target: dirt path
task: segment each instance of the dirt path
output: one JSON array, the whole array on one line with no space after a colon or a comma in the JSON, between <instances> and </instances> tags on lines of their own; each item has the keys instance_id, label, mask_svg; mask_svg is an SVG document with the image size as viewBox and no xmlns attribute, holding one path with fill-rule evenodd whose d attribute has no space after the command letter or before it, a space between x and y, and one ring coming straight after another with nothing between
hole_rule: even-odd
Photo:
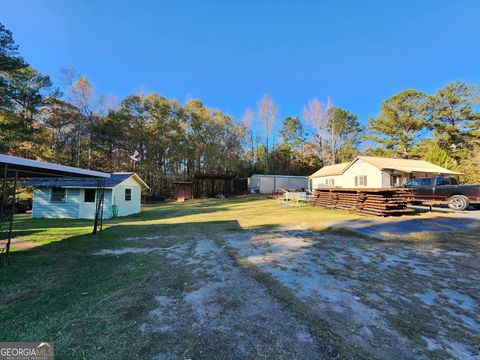
<instances>
[{"instance_id":1,"label":"dirt path","mask_svg":"<svg viewBox=\"0 0 480 360\"><path fill-rule=\"evenodd\" d=\"M480 297L479 293L480 259L478 242L439 242L428 240L421 242L380 241L354 236L290 228L286 229L221 233L209 238L200 233L188 237L173 235L124 238L125 247L95 251L96 256L121 256L127 254L164 256L170 264L183 267L190 276L178 287L183 290L174 292L160 288L156 297L157 305L141 323L140 328L142 332L161 337L164 344L155 359L200 358L228 358L232 359L261 358L309 359L332 358L331 352L325 351L332 343L328 337L330 331L347 344L347 357L356 358L366 352L367 358L394 359L480 359ZM326 336L309 321L308 316L297 316L307 309L327 325ZM262 279L239 267L239 258L271 278ZM269 286L269 281L275 281L290 294L291 298L279 297ZM348 349L362 349L358 354Z\"/></svg>"},{"instance_id":2,"label":"dirt path","mask_svg":"<svg viewBox=\"0 0 480 360\"><path fill-rule=\"evenodd\" d=\"M326 318L339 334L354 341L369 353L383 359L435 358L480 359L480 296L478 292L480 284L480 256L476 244L437 243L431 240L424 243L388 242L326 233L287 229L287 230L225 234L228 245L238 250L238 255L248 260L261 270L271 275L295 293L298 298L306 302Z\"/></svg>"},{"instance_id":3,"label":"dirt path","mask_svg":"<svg viewBox=\"0 0 480 360\"><path fill-rule=\"evenodd\" d=\"M168 247L133 247L132 241L126 242L126 247L113 250L106 249L94 254L99 255L148 254L154 252L165 255L172 263L182 264L191 270L192 277L189 281L188 291L181 294L175 294L159 292L156 298L158 307L152 310L147 319L139 326L142 332L154 333L173 340L155 359L177 359L181 358L204 359L243 359L250 358L319 359L323 358L318 342L305 326L280 307L264 288L235 265L233 261L222 248L218 247L213 240L198 235L196 238ZM150 237L151 244L155 243L155 237Z\"/></svg>"}]
</instances>

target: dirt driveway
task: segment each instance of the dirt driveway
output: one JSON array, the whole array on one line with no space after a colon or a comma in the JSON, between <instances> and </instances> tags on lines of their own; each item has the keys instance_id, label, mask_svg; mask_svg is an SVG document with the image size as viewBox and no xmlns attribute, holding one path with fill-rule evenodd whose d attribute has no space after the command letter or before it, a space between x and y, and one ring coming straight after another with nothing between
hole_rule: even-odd
<instances>
[{"instance_id":1,"label":"dirt driveway","mask_svg":"<svg viewBox=\"0 0 480 360\"><path fill-rule=\"evenodd\" d=\"M387 241L324 231L312 231L292 227L284 228L224 232L209 236L199 233L185 237L176 235L124 238L124 247L95 251L96 256L121 256L125 254L156 254L166 257L172 265L184 267L191 275L183 280L182 291L158 290L155 307L138 327L146 335L158 337L162 342L162 350L154 359L199 358L275 358L296 359L327 358L372 359L479 359L480 349L480 242L469 239L462 241Z\"/></svg>"},{"instance_id":2,"label":"dirt driveway","mask_svg":"<svg viewBox=\"0 0 480 360\"><path fill-rule=\"evenodd\" d=\"M115 247L94 251L94 256L159 256L166 260L165 266L181 269L184 274L177 286L164 287L161 273L156 277L155 304L146 317L140 319L138 328L145 337L158 339L158 353L155 359L173 359L184 358L207 359L283 358L288 359L461 359L480 360L480 247L477 224L457 219L428 219L424 217L407 217L395 220L380 220L372 218L350 219L343 222L368 232L354 235L354 229L313 231L301 226L259 226L246 230L236 226L218 232L211 225L200 231L198 223L182 224L182 231L160 232L145 236L116 238Z\"/></svg>"},{"instance_id":3,"label":"dirt driveway","mask_svg":"<svg viewBox=\"0 0 480 360\"><path fill-rule=\"evenodd\" d=\"M171 264L184 267L190 275L181 286L185 291L178 292L159 288L156 298L156 306L139 325L140 331L146 335L158 337L162 350L154 359L245 359L254 358L289 359L321 359L325 353L323 346L310 332L308 327L283 308L268 292L263 286L253 279L242 269L237 267L225 248L203 234L196 234L185 239L180 236L156 236L125 238L125 247L114 249L103 249L92 254L99 256L120 256L129 254L165 256ZM165 246L166 241L172 245Z\"/></svg>"},{"instance_id":4,"label":"dirt driveway","mask_svg":"<svg viewBox=\"0 0 480 360\"><path fill-rule=\"evenodd\" d=\"M267 231L225 234L228 245L237 250L237 255L252 263L262 271L271 275L294 293L297 298L314 309L326 319L338 334L360 346L368 353L382 359L435 358L480 359L480 241L433 241L415 242L383 241L360 237L295 229L280 229L275 231Z\"/></svg>"},{"instance_id":5,"label":"dirt driveway","mask_svg":"<svg viewBox=\"0 0 480 360\"><path fill-rule=\"evenodd\" d=\"M480 237L480 210L475 211L461 212L429 212L412 216L392 217L383 218L367 217L357 219L331 222L328 226L332 229L345 229L355 233L379 239L390 240L420 240L424 241L430 239L435 241L438 240L455 243L467 239L471 240L474 245Z\"/></svg>"}]
</instances>

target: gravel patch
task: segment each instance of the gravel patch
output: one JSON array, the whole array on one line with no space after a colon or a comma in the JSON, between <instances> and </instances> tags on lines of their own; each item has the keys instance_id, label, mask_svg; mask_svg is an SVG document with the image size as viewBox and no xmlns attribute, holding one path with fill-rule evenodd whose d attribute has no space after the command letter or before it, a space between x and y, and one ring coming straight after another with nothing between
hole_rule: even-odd
<instances>
[{"instance_id":1,"label":"gravel patch","mask_svg":"<svg viewBox=\"0 0 480 360\"><path fill-rule=\"evenodd\" d=\"M151 311L146 322L140 325L140 330L158 333L176 339L175 343L154 358L158 359L179 358L222 358L234 359L257 358L321 359L322 355L319 351L317 341L309 332L306 327L286 311L269 295L265 289L235 265L229 256L211 240L200 237L175 250L175 255L170 257L171 261L189 266L196 275L193 283L188 290L178 295L159 294L157 298L158 307Z\"/></svg>"},{"instance_id":2,"label":"gravel patch","mask_svg":"<svg viewBox=\"0 0 480 360\"><path fill-rule=\"evenodd\" d=\"M292 290L298 298L306 302L326 318L340 335L357 343L367 352L382 359L415 358L429 358L435 356L442 358L480 359L480 296L478 292L480 285L480 256L475 245L470 247L464 244L449 245L430 241L425 243L412 243L389 241L379 241L324 232L313 232L283 229L278 231L256 231L224 234L227 244L238 251L238 255L245 258Z\"/></svg>"},{"instance_id":3,"label":"gravel patch","mask_svg":"<svg viewBox=\"0 0 480 360\"><path fill-rule=\"evenodd\" d=\"M162 252L166 250L164 248L146 247L124 247L126 248L112 249L103 249L96 252L93 252L93 255L116 255L133 254L137 254L141 253L146 254L154 252Z\"/></svg>"}]
</instances>

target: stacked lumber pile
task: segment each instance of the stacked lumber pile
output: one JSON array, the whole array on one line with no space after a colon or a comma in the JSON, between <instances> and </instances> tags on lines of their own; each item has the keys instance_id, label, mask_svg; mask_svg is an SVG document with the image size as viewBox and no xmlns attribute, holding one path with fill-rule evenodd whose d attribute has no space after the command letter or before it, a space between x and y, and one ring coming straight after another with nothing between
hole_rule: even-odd
<instances>
[{"instance_id":1,"label":"stacked lumber pile","mask_svg":"<svg viewBox=\"0 0 480 360\"><path fill-rule=\"evenodd\" d=\"M413 201L414 197L412 190L404 188L361 189L327 188L315 189L315 205L320 207L350 211L366 215L385 216L390 216L401 215L413 212L413 210L406 207L409 202Z\"/></svg>"}]
</instances>

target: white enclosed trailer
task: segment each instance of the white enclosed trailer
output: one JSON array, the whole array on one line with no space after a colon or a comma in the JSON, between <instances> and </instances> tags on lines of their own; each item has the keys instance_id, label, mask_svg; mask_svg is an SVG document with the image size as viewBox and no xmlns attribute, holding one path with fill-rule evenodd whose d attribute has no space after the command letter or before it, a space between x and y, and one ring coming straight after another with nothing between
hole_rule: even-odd
<instances>
[{"instance_id":1,"label":"white enclosed trailer","mask_svg":"<svg viewBox=\"0 0 480 360\"><path fill-rule=\"evenodd\" d=\"M275 193L281 189L301 189L308 190L308 178L303 176L275 175L257 174L253 174L248 180L248 187L250 192L254 192L262 194L270 194Z\"/></svg>"}]
</instances>

